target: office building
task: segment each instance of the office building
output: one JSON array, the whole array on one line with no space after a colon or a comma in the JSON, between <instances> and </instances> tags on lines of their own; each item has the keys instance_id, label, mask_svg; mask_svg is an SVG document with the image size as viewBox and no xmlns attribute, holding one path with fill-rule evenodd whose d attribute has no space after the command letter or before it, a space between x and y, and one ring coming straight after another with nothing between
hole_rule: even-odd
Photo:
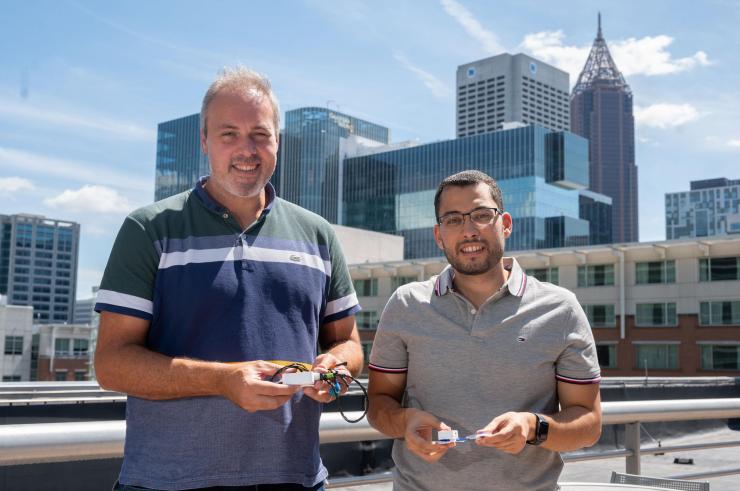
<instances>
[{"instance_id":1,"label":"office building","mask_svg":"<svg viewBox=\"0 0 740 491\"><path fill-rule=\"evenodd\" d=\"M321 215L331 223L339 223L339 192L343 180L340 150L341 141L352 138L361 140L368 145L377 144L388 144L390 140L390 130L385 127L325 108L313 107L305 107L286 112L283 143L282 147L280 189L283 198L316 213Z\"/></svg>"},{"instance_id":2,"label":"office building","mask_svg":"<svg viewBox=\"0 0 740 491\"><path fill-rule=\"evenodd\" d=\"M7 298L0 295L0 339L4 343L0 352L0 373L3 382L20 381L31 381L32 334L33 318L33 308L29 306L6 305Z\"/></svg>"},{"instance_id":3,"label":"office building","mask_svg":"<svg viewBox=\"0 0 740 491\"><path fill-rule=\"evenodd\" d=\"M596 246L513 252L528 275L569 289L577 296L591 324L603 377L632 376L721 376L740 377L740 238L715 238L699 240L678 240L624 245ZM356 317L364 352L369 354L380 314L393 291L402 284L427 279L439 273L448 264L444 258L428 258L423 260L386 262L349 266L362 309Z\"/></svg>"},{"instance_id":4,"label":"office building","mask_svg":"<svg viewBox=\"0 0 740 491\"><path fill-rule=\"evenodd\" d=\"M7 296L8 305L29 305L34 307L34 323L55 323L72 322L76 289L80 226L75 222L45 218L39 215L18 214L14 215L0 215L0 294Z\"/></svg>"},{"instance_id":5,"label":"office building","mask_svg":"<svg viewBox=\"0 0 740 491\"><path fill-rule=\"evenodd\" d=\"M456 83L457 110L456 119L457 137L461 137L494 131L505 127L506 123L534 124L553 130L570 130L569 81L568 73L524 54L503 54L462 65L457 68Z\"/></svg>"},{"instance_id":6,"label":"office building","mask_svg":"<svg viewBox=\"0 0 740 491\"><path fill-rule=\"evenodd\" d=\"M723 178L706 179L690 182L690 191L666 193L665 198L666 239L672 239L733 234L740 234L740 179L734 180Z\"/></svg>"},{"instance_id":7,"label":"office building","mask_svg":"<svg viewBox=\"0 0 740 491\"><path fill-rule=\"evenodd\" d=\"M441 256L431 231L436 222L433 204L435 192L440 181L451 174L468 169L481 170L497 180L503 194L505 210L513 215L514 231L507 244L508 249L515 250L585 245L593 243L589 222L580 216L579 192L588 185L587 141L567 131L554 132L535 125L522 127L389 151L382 147L344 160L343 181L342 225L405 236L404 255L407 259ZM608 198L600 197L598 201L608 207Z\"/></svg>"},{"instance_id":8,"label":"office building","mask_svg":"<svg viewBox=\"0 0 740 491\"><path fill-rule=\"evenodd\" d=\"M571 131L589 140L590 190L608 196L612 199L612 238L614 242L637 242L639 237L638 222L638 176L635 161L633 98L631 90L612 58L602 34L600 14L597 35L583 70L580 75L571 95Z\"/></svg>"},{"instance_id":9,"label":"office building","mask_svg":"<svg viewBox=\"0 0 740 491\"><path fill-rule=\"evenodd\" d=\"M174 195L192 188L200 177L210 173L207 156L202 153L200 139L200 115L198 113L158 124L156 159L155 188L155 201Z\"/></svg>"},{"instance_id":10,"label":"office building","mask_svg":"<svg viewBox=\"0 0 740 491\"><path fill-rule=\"evenodd\" d=\"M34 336L38 349L35 361L37 368L37 374L35 380L44 381L78 381L91 380L92 366L94 349L91 348L91 339L96 328L89 325L61 324L34 325Z\"/></svg>"}]
</instances>

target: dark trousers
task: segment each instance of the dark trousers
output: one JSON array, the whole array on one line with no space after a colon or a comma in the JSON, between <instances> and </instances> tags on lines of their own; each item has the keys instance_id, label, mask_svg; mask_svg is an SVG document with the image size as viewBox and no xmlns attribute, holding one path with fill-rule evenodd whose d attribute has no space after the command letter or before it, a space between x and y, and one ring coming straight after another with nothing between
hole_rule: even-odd
<instances>
[{"instance_id":1,"label":"dark trousers","mask_svg":"<svg viewBox=\"0 0 740 491\"><path fill-rule=\"evenodd\" d=\"M281 484L265 484L246 486L221 486L202 488L203 490L218 491L325 491L324 483L320 483L312 487L305 487L301 485L293 483L285 483ZM146 488L135 486L121 484L116 482L112 491L157 491L150 488Z\"/></svg>"}]
</instances>

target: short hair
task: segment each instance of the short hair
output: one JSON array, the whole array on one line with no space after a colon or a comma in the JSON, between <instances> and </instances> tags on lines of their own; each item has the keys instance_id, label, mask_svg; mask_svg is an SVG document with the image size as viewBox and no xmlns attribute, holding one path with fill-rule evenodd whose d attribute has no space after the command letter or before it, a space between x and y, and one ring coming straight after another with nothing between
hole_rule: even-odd
<instances>
[{"instance_id":1,"label":"short hair","mask_svg":"<svg viewBox=\"0 0 740 491\"><path fill-rule=\"evenodd\" d=\"M224 67L218 74L216 78L209 87L203 99L200 114L200 128L206 136L206 124L207 110L210 104L216 95L222 91L241 92L245 92L254 91L268 97L270 103L274 114L273 122L275 127L275 132L279 134L280 128L280 114L279 103L272 89L269 79L265 76L243 65L238 65L234 67Z\"/></svg>"},{"instance_id":2,"label":"short hair","mask_svg":"<svg viewBox=\"0 0 740 491\"><path fill-rule=\"evenodd\" d=\"M504 208L502 193L496 181L485 173L475 170L466 170L449 176L440 182L434 198L435 213L435 217L439 218L439 210L441 195L444 189L451 186L462 187L474 185L481 183L487 184L490 190L491 196L502 212Z\"/></svg>"}]
</instances>

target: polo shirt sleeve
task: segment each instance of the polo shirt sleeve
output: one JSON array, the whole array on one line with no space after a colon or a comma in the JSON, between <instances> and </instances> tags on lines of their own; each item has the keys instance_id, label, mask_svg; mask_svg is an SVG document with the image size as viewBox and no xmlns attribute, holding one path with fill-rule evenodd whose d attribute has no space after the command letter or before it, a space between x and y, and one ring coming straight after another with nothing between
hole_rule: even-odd
<instances>
[{"instance_id":1,"label":"polo shirt sleeve","mask_svg":"<svg viewBox=\"0 0 740 491\"><path fill-rule=\"evenodd\" d=\"M386 373L406 373L408 369L408 354L407 345L402 334L405 326L405 313L408 308L400 297L398 292L404 288L400 287L391 297L383 311L378 325L369 359L369 370Z\"/></svg>"},{"instance_id":2,"label":"polo shirt sleeve","mask_svg":"<svg viewBox=\"0 0 740 491\"><path fill-rule=\"evenodd\" d=\"M331 276L327 301L322 322L325 323L333 322L352 315L361 310L341 247L334 233L333 229L329 229L328 238L329 254L331 265Z\"/></svg>"},{"instance_id":3,"label":"polo shirt sleeve","mask_svg":"<svg viewBox=\"0 0 740 491\"><path fill-rule=\"evenodd\" d=\"M601 379L600 371L595 344L590 325L586 315L574 295L570 294L567 300L567 307L569 311L568 319L565 324L563 336L564 340L564 348L556 363L556 377L558 381L576 384L590 384L599 383Z\"/></svg>"},{"instance_id":4,"label":"polo shirt sleeve","mask_svg":"<svg viewBox=\"0 0 740 491\"><path fill-rule=\"evenodd\" d=\"M159 256L152 241L141 222L129 215L121 227L113 246L97 296L95 307L96 312L108 311L140 318L151 321L153 309L153 294L155 277L158 268Z\"/></svg>"}]
</instances>

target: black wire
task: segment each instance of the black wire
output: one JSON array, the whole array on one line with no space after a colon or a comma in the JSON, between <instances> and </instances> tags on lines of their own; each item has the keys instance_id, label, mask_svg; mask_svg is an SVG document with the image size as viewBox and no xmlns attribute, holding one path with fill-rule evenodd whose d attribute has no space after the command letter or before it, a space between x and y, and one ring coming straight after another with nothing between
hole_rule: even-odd
<instances>
[{"instance_id":1,"label":"black wire","mask_svg":"<svg viewBox=\"0 0 740 491\"><path fill-rule=\"evenodd\" d=\"M366 415L368 411L368 396L367 391L363 384L356 379L350 374L342 374L333 368L328 371L333 374L333 379L344 385L348 391L352 383L356 383L360 388L363 394L363 413L359 418L352 420L346 416L342 407L341 400L342 395L339 392L336 396L337 405L340 413L344 420L350 423L356 423L362 420ZM270 381L275 382L276 378L284 373L287 369L295 369L300 372L310 371L302 364L292 363L279 368L272 376ZM338 364L334 367L347 366L346 362ZM333 384L329 379L323 379L327 384ZM350 383L346 382L346 378L351 379Z\"/></svg>"}]
</instances>

